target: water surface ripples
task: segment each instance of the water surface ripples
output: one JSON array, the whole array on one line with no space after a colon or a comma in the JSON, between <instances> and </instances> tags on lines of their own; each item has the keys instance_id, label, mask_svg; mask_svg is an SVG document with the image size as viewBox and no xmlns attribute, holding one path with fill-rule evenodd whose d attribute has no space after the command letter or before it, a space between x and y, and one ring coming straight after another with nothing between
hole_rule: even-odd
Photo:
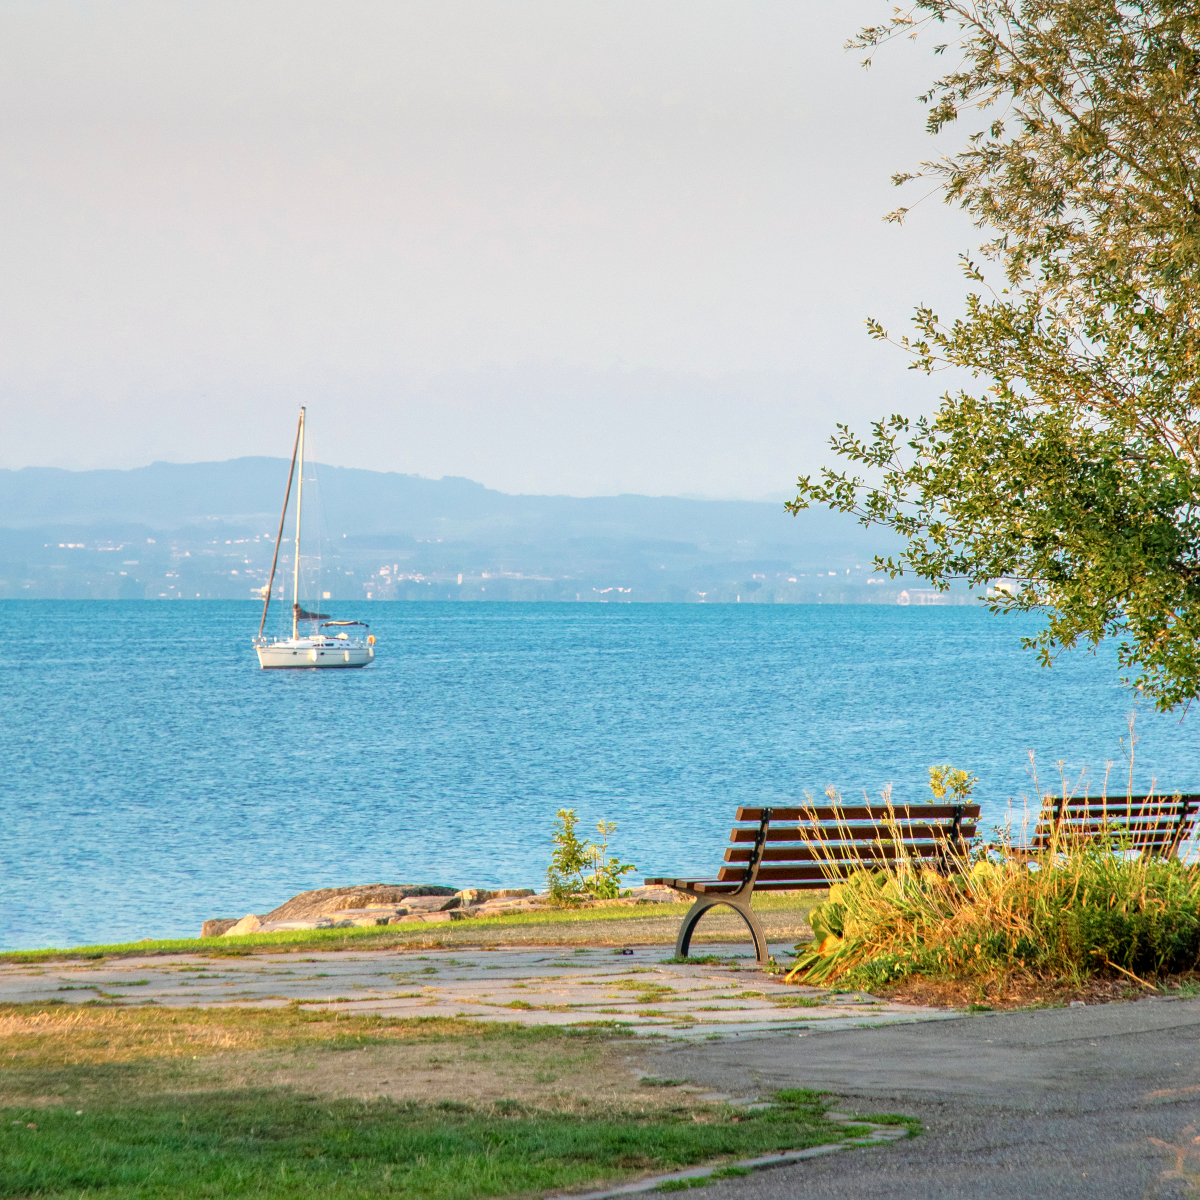
<instances>
[{"instance_id":1,"label":"water surface ripples","mask_svg":"<svg viewBox=\"0 0 1200 1200\"><path fill-rule=\"evenodd\" d=\"M1054 782L1059 758L1073 774L1087 767L1095 790L1108 758L1119 762L1132 695L1117 684L1113 653L1069 655L1047 672L1018 644L1033 622L952 607L373 603L359 610L379 638L377 665L362 671L261 672L251 649L257 606L239 602L30 602L2 603L21 648L3 658L2 792L5 829L0 844L0 945L13 948L194 934L205 917L265 911L302 889L379 880L491 886L539 886L548 860L550 822L559 807L574 807L589 827L602 817L619 823L616 848L648 874L710 872L718 863L736 804L789 803L834 785L849 795L893 783L897 799L924 798L929 764L948 761L977 773L987 821L1001 819L1009 796L1031 795L1027 751L1035 749L1044 782ZM1155 715L1145 704L1139 712L1138 783L1200 792L1193 717Z\"/></svg>"}]
</instances>

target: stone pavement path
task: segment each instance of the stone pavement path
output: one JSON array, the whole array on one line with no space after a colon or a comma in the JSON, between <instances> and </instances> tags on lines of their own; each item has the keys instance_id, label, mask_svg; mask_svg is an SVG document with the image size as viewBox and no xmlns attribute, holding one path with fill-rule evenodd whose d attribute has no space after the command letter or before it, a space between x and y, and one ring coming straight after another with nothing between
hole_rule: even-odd
<instances>
[{"instance_id":1,"label":"stone pavement path","mask_svg":"<svg viewBox=\"0 0 1200 1200\"><path fill-rule=\"evenodd\" d=\"M897 1145L822 1159L708 1187L704 1200L891 1200L1025 1200L1044 1196L1063 1200L1151 1200L1200 1195L1200 1001L1156 999L1094 1007L988 1014L951 1022L925 1022L889 1028L836 1030L802 1037L780 1034L655 1049L646 1066L660 1076L684 1077L744 1094L765 1094L777 1088L806 1086L835 1092L842 1108L862 1114L898 1112L922 1118L927 1132Z\"/></svg>"},{"instance_id":2,"label":"stone pavement path","mask_svg":"<svg viewBox=\"0 0 1200 1200\"><path fill-rule=\"evenodd\" d=\"M704 946L703 955L721 955L723 963L663 961L671 948L645 945L625 954L610 948L546 947L531 949L461 948L402 953L395 950L256 954L245 957L167 956L92 962L84 960L36 964L0 964L0 1002L93 1002L172 1006L280 1006L294 1001L316 1008L394 1016L460 1016L534 1024L627 1023L632 1032L690 1038L790 1030L797 1033L956 1016L943 1011L884 1003L862 993L828 994L817 989L792 987L759 970L742 945Z\"/></svg>"}]
</instances>

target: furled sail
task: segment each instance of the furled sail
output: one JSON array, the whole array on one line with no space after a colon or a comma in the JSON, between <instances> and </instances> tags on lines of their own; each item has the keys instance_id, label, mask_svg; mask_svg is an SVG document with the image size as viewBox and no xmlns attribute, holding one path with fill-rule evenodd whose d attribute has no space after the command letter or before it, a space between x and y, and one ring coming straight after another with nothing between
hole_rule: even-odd
<instances>
[{"instance_id":1,"label":"furled sail","mask_svg":"<svg viewBox=\"0 0 1200 1200\"><path fill-rule=\"evenodd\" d=\"M327 618L329 614L324 614L305 611L299 603L294 603L293 606L294 619L298 621L301 620L323 620Z\"/></svg>"}]
</instances>

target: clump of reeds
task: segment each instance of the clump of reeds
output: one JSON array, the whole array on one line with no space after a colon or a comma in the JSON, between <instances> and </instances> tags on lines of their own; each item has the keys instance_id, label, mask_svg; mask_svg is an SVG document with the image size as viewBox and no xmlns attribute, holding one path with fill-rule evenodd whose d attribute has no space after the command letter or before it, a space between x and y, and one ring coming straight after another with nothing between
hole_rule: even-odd
<instances>
[{"instance_id":1,"label":"clump of reeds","mask_svg":"<svg viewBox=\"0 0 1200 1200\"><path fill-rule=\"evenodd\" d=\"M1183 858L1162 858L1140 853L1117 823L1088 839L1052 837L1049 844L1030 851L1006 835L993 844L977 844L942 873L914 858L900 857L860 869L830 887L830 899L809 913L815 940L800 949L789 981L870 989L917 975L927 979L980 981L1014 976L1079 985L1092 976L1120 974L1145 984L1160 976L1191 971L1200 965L1200 865Z\"/></svg>"}]
</instances>

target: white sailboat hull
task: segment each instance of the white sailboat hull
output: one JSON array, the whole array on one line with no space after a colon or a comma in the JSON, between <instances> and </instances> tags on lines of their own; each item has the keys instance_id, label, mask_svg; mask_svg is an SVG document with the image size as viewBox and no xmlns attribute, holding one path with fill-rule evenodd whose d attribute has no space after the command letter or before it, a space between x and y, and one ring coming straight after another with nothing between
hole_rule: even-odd
<instances>
[{"instance_id":1,"label":"white sailboat hull","mask_svg":"<svg viewBox=\"0 0 1200 1200\"><path fill-rule=\"evenodd\" d=\"M261 669L361 668L369 665L374 660L374 647L360 643L338 644L337 639L320 640L303 638L256 644Z\"/></svg>"}]
</instances>

